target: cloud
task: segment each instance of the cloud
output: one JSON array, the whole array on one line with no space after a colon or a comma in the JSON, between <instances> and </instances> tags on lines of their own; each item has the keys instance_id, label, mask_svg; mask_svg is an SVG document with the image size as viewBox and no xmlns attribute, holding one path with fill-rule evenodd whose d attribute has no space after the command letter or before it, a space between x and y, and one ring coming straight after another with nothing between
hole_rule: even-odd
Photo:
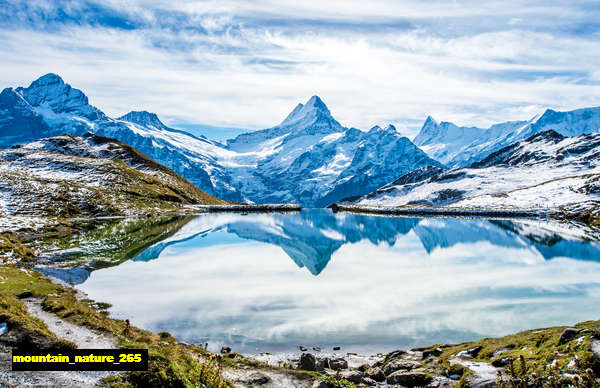
<instances>
[{"instance_id":1,"label":"cloud","mask_svg":"<svg viewBox=\"0 0 600 388\"><path fill-rule=\"evenodd\" d=\"M343 124L365 129L377 124L395 123L403 133L413 136L427 115L461 124L486 125L499 121L530 118L532 107L566 109L598 105L600 86L596 63L600 63L600 9L593 1L528 3L524 1L456 2L379 1L355 5L337 1L275 2L200 1L188 2L146 1L7 1L0 13L0 54L3 58L0 77L3 86L27 85L36 77L51 71L60 74L68 82L86 92L92 103L114 117L132 109L154 110L169 123L198 123L250 128L268 127L279 123L295 105L318 93Z\"/></svg>"}]
</instances>

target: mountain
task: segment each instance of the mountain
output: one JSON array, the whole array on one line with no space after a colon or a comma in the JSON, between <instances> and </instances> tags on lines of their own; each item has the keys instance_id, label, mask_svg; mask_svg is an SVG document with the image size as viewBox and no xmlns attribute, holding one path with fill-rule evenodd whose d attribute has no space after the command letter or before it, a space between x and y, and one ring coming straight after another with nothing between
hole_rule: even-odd
<instances>
[{"instance_id":1,"label":"mountain","mask_svg":"<svg viewBox=\"0 0 600 388\"><path fill-rule=\"evenodd\" d=\"M8 149L0 150L0 216L25 215L71 217L78 216L98 216L139 215L181 210L187 205L202 204L224 204L225 202L207 194L169 169L148 158L130 146L116 140L88 133L81 137L66 135L42 139Z\"/></svg>"},{"instance_id":2,"label":"mountain","mask_svg":"<svg viewBox=\"0 0 600 388\"><path fill-rule=\"evenodd\" d=\"M312 96L306 104L298 104L290 114L277 126L260 131L241 135L228 142L228 148L236 152L258 153L256 164L237 173L238 179L234 179L234 185L242 191L246 197L255 202L298 202L309 207L322 207L346 197L364 194L415 168L430 164L441 165L436 161L431 159L407 138L403 136L391 125L384 128L377 126L366 132L353 128L345 128L336 120L319 96Z\"/></svg>"},{"instance_id":3,"label":"mountain","mask_svg":"<svg viewBox=\"0 0 600 388\"><path fill-rule=\"evenodd\" d=\"M535 209L543 212L559 209L567 211L571 210L596 209L600 203L600 133L588 134L572 137L566 137L555 131L550 130L536 133L528 138L505 147L466 168L457 167L449 170L435 167L429 167L414 171L354 202L364 205L397 206L409 205L446 206L457 208Z\"/></svg>"},{"instance_id":4,"label":"mountain","mask_svg":"<svg viewBox=\"0 0 600 388\"><path fill-rule=\"evenodd\" d=\"M429 157L392 126L384 128L376 126L366 133L354 128L345 128L335 119L323 101L317 96L313 96L304 104L298 104L278 126L240 135L228 141L226 145L168 127L162 123L156 114L144 111L130 112L116 119L109 117L91 105L83 92L68 85L56 74L48 74L33 82L28 88L4 89L0 97L0 147L6 147L42 138L66 134L80 136L88 132L117 139L137 149L152 159L170 168L209 194L232 201L267 202L295 202L307 206L324 206L346 197L366 194L380 186L414 169L427 165L442 165Z\"/></svg>"},{"instance_id":5,"label":"mountain","mask_svg":"<svg viewBox=\"0 0 600 388\"><path fill-rule=\"evenodd\" d=\"M9 88L3 90L0 96L0 147L7 147L42 138L66 134L80 136L90 131L98 135L114 138L132 146L156 161L170 168L210 194L235 201L243 200L243 196L230 185L230 176L216 160L217 155L226 157L230 153L219 145L205 138L190 135L185 132L168 128L154 114L146 112L131 112L118 119L110 118L98 109L90 105L88 99L83 92L68 85L56 74L47 74L32 83L29 87Z\"/></svg>"},{"instance_id":6,"label":"mountain","mask_svg":"<svg viewBox=\"0 0 600 388\"><path fill-rule=\"evenodd\" d=\"M561 135L571 137L600 131L600 107L579 109L566 112L560 112L549 109L527 121L510 121L493 125L489 128L463 127L447 122L438 123L431 117L427 118L420 132L414 139L414 143L423 149L431 157L451 167L459 166L464 167L482 159L493 152L506 146L540 132L552 129Z\"/></svg>"}]
</instances>

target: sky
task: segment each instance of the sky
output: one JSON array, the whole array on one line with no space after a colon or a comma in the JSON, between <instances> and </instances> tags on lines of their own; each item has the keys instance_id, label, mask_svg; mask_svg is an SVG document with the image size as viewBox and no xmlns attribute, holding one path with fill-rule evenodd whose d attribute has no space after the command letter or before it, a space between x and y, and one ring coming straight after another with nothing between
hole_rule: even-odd
<instances>
[{"instance_id":1,"label":"sky","mask_svg":"<svg viewBox=\"0 0 600 388\"><path fill-rule=\"evenodd\" d=\"M345 126L363 129L391 123L407 136L415 136L427 116L464 125L488 126L496 122L529 118L547 108L563 110L600 105L600 1L528 1L524 0L454 1L313 1L212 1L114 0L96 1L0 0L0 87L26 86L41 75L51 72L59 74L69 84L84 91L92 103L113 118L134 109L156 112L165 123L255 129L270 127L282 121L295 105L317 94L325 101L335 118Z\"/></svg>"}]
</instances>

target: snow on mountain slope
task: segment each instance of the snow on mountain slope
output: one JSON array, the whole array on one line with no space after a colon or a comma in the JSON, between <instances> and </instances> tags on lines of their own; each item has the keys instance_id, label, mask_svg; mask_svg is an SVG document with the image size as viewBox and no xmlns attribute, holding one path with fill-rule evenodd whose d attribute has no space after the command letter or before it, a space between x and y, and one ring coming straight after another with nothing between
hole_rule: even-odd
<instances>
[{"instance_id":1,"label":"snow on mountain slope","mask_svg":"<svg viewBox=\"0 0 600 388\"><path fill-rule=\"evenodd\" d=\"M448 170L430 167L412 172L356 201L360 205L398 206L414 204L432 206L469 207L484 208L555 209L559 207L586 206L597 206L600 202L600 133L583 135L576 137L565 137L554 131L538 132L526 139L499 150L467 168L455 168Z\"/></svg>"},{"instance_id":2,"label":"snow on mountain slope","mask_svg":"<svg viewBox=\"0 0 600 388\"><path fill-rule=\"evenodd\" d=\"M28 88L4 89L0 97L0 143L0 147L6 147L46 137L68 134L78 136L91 132L103 136L114 138L132 146L157 161L172 169L212 195L233 200L242 200L243 196L230 185L230 178L227 172L216 160L218 156L233 154L209 140L190 135L182 131L173 130L162 124L156 115L146 112L132 112L119 119L110 118L96 108L90 105L86 96L79 90L71 87L55 74L48 74L33 82Z\"/></svg>"},{"instance_id":3,"label":"snow on mountain slope","mask_svg":"<svg viewBox=\"0 0 600 388\"><path fill-rule=\"evenodd\" d=\"M42 139L9 149L0 150L0 202L0 215L5 216L26 215L73 216L140 215L180 209L182 205L203 204L221 204L225 202L207 194L169 169L148 158L131 147L118 141L89 133L82 137L66 135Z\"/></svg>"},{"instance_id":4,"label":"snow on mountain slope","mask_svg":"<svg viewBox=\"0 0 600 388\"><path fill-rule=\"evenodd\" d=\"M0 96L0 147L5 147L45 137L67 134L79 136L89 132L117 139L132 146L156 161L170 168L210 194L233 201L272 202L297 202L309 207L325 205L350 195L363 195L411 170L428 164L438 165L392 127L385 128L375 127L369 132L346 128L334 119L324 102L317 96L313 96L304 104L299 104L278 126L241 135L229 141L227 146L165 126L155 114L143 111L129 113L116 119L110 118L89 103L87 97L80 91L71 87L55 74L48 74L35 81L27 88L5 89Z\"/></svg>"},{"instance_id":5,"label":"snow on mountain slope","mask_svg":"<svg viewBox=\"0 0 600 388\"><path fill-rule=\"evenodd\" d=\"M491 153L503 147L528 137L536 133L551 129L565 136L578 136L582 134L600 131L600 107L580 109L566 112L560 112L549 109L528 121L512 121L496 124L486 129L474 127L460 127L448 122L437 123L433 118L428 117L419 133L414 139L414 143L419 146L433 158L449 166L467 166L474 162L481 160Z\"/></svg>"}]
</instances>

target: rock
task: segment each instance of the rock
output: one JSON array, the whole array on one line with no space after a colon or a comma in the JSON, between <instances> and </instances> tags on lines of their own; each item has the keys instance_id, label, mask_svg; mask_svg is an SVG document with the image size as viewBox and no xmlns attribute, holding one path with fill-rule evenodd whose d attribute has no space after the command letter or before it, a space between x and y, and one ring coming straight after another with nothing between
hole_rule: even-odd
<instances>
[{"instance_id":1,"label":"rock","mask_svg":"<svg viewBox=\"0 0 600 388\"><path fill-rule=\"evenodd\" d=\"M439 357L442 353L443 351L440 347L433 349L428 349L423 351L422 359L425 359L431 356Z\"/></svg>"},{"instance_id":2,"label":"rock","mask_svg":"<svg viewBox=\"0 0 600 388\"><path fill-rule=\"evenodd\" d=\"M303 352L307 351L307 348L303 346L299 346L299 349Z\"/></svg>"},{"instance_id":3,"label":"rock","mask_svg":"<svg viewBox=\"0 0 600 388\"><path fill-rule=\"evenodd\" d=\"M368 364L363 364L361 365L356 369L362 372L366 372L367 370L371 368L372 367Z\"/></svg>"},{"instance_id":4,"label":"rock","mask_svg":"<svg viewBox=\"0 0 600 388\"><path fill-rule=\"evenodd\" d=\"M319 380L315 380L312 386L312 388L330 388L330 386L327 382Z\"/></svg>"},{"instance_id":5,"label":"rock","mask_svg":"<svg viewBox=\"0 0 600 388\"><path fill-rule=\"evenodd\" d=\"M361 381L361 383L367 386L377 386L377 382L374 380L368 377L363 377Z\"/></svg>"},{"instance_id":6,"label":"rock","mask_svg":"<svg viewBox=\"0 0 600 388\"><path fill-rule=\"evenodd\" d=\"M401 370L408 371L420 367L420 363L413 361L397 359L390 362L384 366L383 370L384 376L388 376L392 374L397 371Z\"/></svg>"},{"instance_id":7,"label":"rock","mask_svg":"<svg viewBox=\"0 0 600 388\"><path fill-rule=\"evenodd\" d=\"M509 362L509 358L500 358L502 359L497 359L492 361L491 365L497 368L501 368L506 366Z\"/></svg>"},{"instance_id":8,"label":"rock","mask_svg":"<svg viewBox=\"0 0 600 388\"><path fill-rule=\"evenodd\" d=\"M321 348L319 347L313 347L312 349L317 352L320 352L321 350Z\"/></svg>"},{"instance_id":9,"label":"rock","mask_svg":"<svg viewBox=\"0 0 600 388\"><path fill-rule=\"evenodd\" d=\"M477 357L480 352L483 348L482 346L478 346L471 348L467 350L467 353L471 355L473 358Z\"/></svg>"},{"instance_id":10,"label":"rock","mask_svg":"<svg viewBox=\"0 0 600 388\"><path fill-rule=\"evenodd\" d=\"M384 357L384 362L386 361L394 358L407 353L405 350L394 350L394 351L387 353Z\"/></svg>"},{"instance_id":11,"label":"rock","mask_svg":"<svg viewBox=\"0 0 600 388\"><path fill-rule=\"evenodd\" d=\"M385 374L380 368L376 367L375 368L371 368L369 369L365 372L367 376L377 382L381 382L385 381Z\"/></svg>"},{"instance_id":12,"label":"rock","mask_svg":"<svg viewBox=\"0 0 600 388\"><path fill-rule=\"evenodd\" d=\"M364 375L362 372L353 370L347 370L339 373L340 378L347 380L353 383L357 384L361 382Z\"/></svg>"},{"instance_id":13,"label":"rock","mask_svg":"<svg viewBox=\"0 0 600 388\"><path fill-rule=\"evenodd\" d=\"M320 357L316 357L316 364L317 370L325 370L323 369L329 368L329 360L328 358Z\"/></svg>"},{"instance_id":14,"label":"rock","mask_svg":"<svg viewBox=\"0 0 600 388\"><path fill-rule=\"evenodd\" d=\"M333 349L333 351L337 351L341 350L341 347L339 346L334 346Z\"/></svg>"},{"instance_id":15,"label":"rock","mask_svg":"<svg viewBox=\"0 0 600 388\"><path fill-rule=\"evenodd\" d=\"M271 381L270 377L262 373L258 372L256 372L249 376L249 377L246 382L249 384L254 385L262 385L266 384Z\"/></svg>"},{"instance_id":16,"label":"rock","mask_svg":"<svg viewBox=\"0 0 600 388\"><path fill-rule=\"evenodd\" d=\"M574 338L579 332L579 330L575 328L565 328L562 333L559 339L558 344L561 345L568 342Z\"/></svg>"},{"instance_id":17,"label":"rock","mask_svg":"<svg viewBox=\"0 0 600 388\"><path fill-rule=\"evenodd\" d=\"M220 351L221 354L226 354L231 353L232 349L229 347L222 347Z\"/></svg>"},{"instance_id":18,"label":"rock","mask_svg":"<svg viewBox=\"0 0 600 388\"><path fill-rule=\"evenodd\" d=\"M476 358L480 352L483 348L482 346L477 346L460 352L456 355L460 357L462 356L465 357L471 357Z\"/></svg>"},{"instance_id":19,"label":"rock","mask_svg":"<svg viewBox=\"0 0 600 388\"><path fill-rule=\"evenodd\" d=\"M301 355L299 363L299 369L300 369L308 371L317 371L316 359L315 359L314 355L313 355L309 353L305 353Z\"/></svg>"},{"instance_id":20,"label":"rock","mask_svg":"<svg viewBox=\"0 0 600 388\"><path fill-rule=\"evenodd\" d=\"M412 387L419 386L424 386L428 384L433 380L432 377L425 373L421 372L412 372L398 371L388 376L387 377L387 384L396 384L404 386Z\"/></svg>"},{"instance_id":21,"label":"rock","mask_svg":"<svg viewBox=\"0 0 600 388\"><path fill-rule=\"evenodd\" d=\"M511 350L515 348L515 345L513 344L509 344L509 345L496 349L493 353L492 358L496 358L497 357L501 354Z\"/></svg>"},{"instance_id":22,"label":"rock","mask_svg":"<svg viewBox=\"0 0 600 388\"><path fill-rule=\"evenodd\" d=\"M348 363L345 359L341 358L336 358L334 359L329 359L329 368L335 370L347 369L348 367Z\"/></svg>"}]
</instances>

